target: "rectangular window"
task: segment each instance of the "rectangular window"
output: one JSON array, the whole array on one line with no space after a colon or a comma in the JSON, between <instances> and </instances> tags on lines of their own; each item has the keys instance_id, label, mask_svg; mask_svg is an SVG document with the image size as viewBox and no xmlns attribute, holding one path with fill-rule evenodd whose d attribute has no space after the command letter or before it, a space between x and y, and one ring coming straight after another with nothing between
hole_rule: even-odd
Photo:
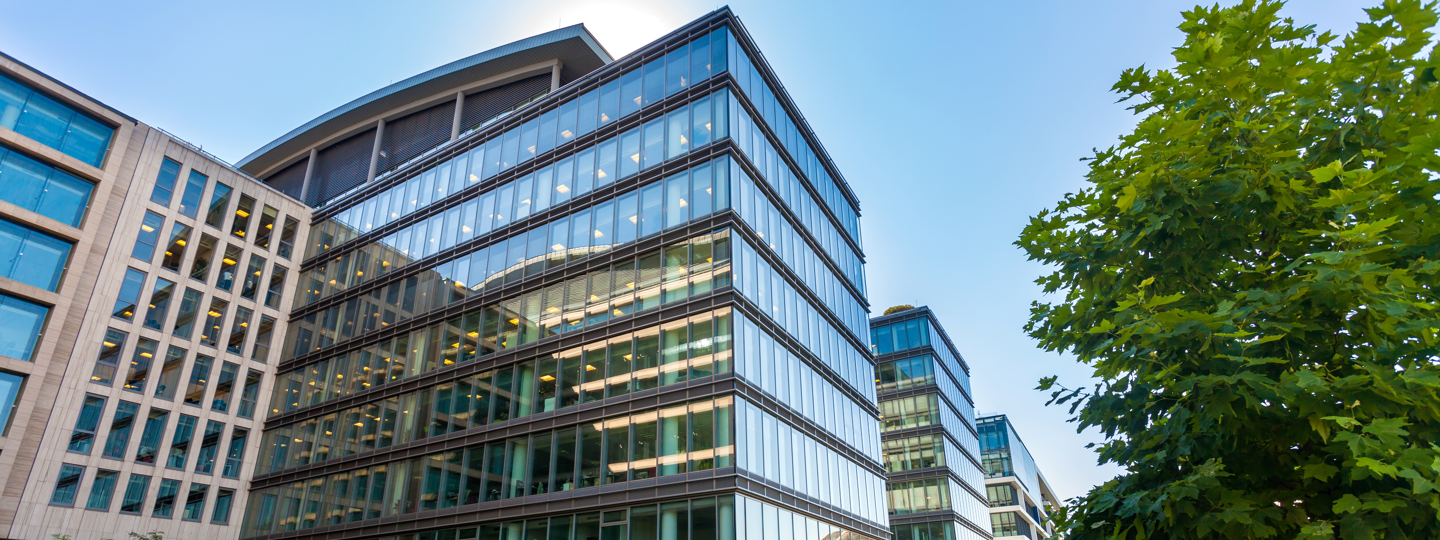
<instances>
[{"instance_id":1,"label":"rectangular window","mask_svg":"<svg viewBox=\"0 0 1440 540\"><path fill-rule=\"evenodd\" d=\"M193 438L194 430L198 422L196 417L181 414L177 423L167 457L166 467L171 469L184 470L188 456L188 450L190 443Z\"/></svg>"},{"instance_id":2,"label":"rectangular window","mask_svg":"<svg viewBox=\"0 0 1440 540\"><path fill-rule=\"evenodd\" d=\"M284 221L277 251L277 255L288 260L292 255L295 237L297 233L299 222L294 218L287 216Z\"/></svg>"},{"instance_id":3,"label":"rectangular window","mask_svg":"<svg viewBox=\"0 0 1440 540\"><path fill-rule=\"evenodd\" d=\"M203 295L200 291L187 288L181 302L172 334L179 339L188 340L192 335L195 320Z\"/></svg>"},{"instance_id":4,"label":"rectangular window","mask_svg":"<svg viewBox=\"0 0 1440 540\"><path fill-rule=\"evenodd\" d=\"M128 321L133 319L146 276L144 272L128 267L122 282L112 314L114 318Z\"/></svg>"},{"instance_id":5,"label":"rectangular window","mask_svg":"<svg viewBox=\"0 0 1440 540\"><path fill-rule=\"evenodd\" d=\"M192 262L190 277L203 283L208 282L209 272L212 266L218 241L215 237L202 233L195 258Z\"/></svg>"},{"instance_id":6,"label":"rectangular window","mask_svg":"<svg viewBox=\"0 0 1440 540\"><path fill-rule=\"evenodd\" d=\"M278 217L278 210L267 205L263 205L262 214L259 222L259 226L255 234L254 243L259 248L268 250L269 248L275 223Z\"/></svg>"},{"instance_id":7,"label":"rectangular window","mask_svg":"<svg viewBox=\"0 0 1440 540\"><path fill-rule=\"evenodd\" d=\"M74 504L79 485L84 472L84 467L63 463L57 479L56 486L50 501L50 505L70 507Z\"/></svg>"},{"instance_id":8,"label":"rectangular window","mask_svg":"<svg viewBox=\"0 0 1440 540\"><path fill-rule=\"evenodd\" d=\"M140 231L131 252L133 258L148 262L152 259L156 246L159 242L160 230L164 223L164 218L157 214L147 211L140 226Z\"/></svg>"},{"instance_id":9,"label":"rectangular window","mask_svg":"<svg viewBox=\"0 0 1440 540\"><path fill-rule=\"evenodd\" d=\"M212 347L216 347L221 334L226 311L228 308L228 302L217 298L212 298L209 309L206 313L206 319L204 324L201 328L201 336L200 340L201 344Z\"/></svg>"},{"instance_id":10,"label":"rectangular window","mask_svg":"<svg viewBox=\"0 0 1440 540\"><path fill-rule=\"evenodd\" d=\"M148 374L158 349L158 342L142 337L138 342L135 350L132 355L132 359L123 388L127 391L143 394L148 378Z\"/></svg>"},{"instance_id":11,"label":"rectangular window","mask_svg":"<svg viewBox=\"0 0 1440 540\"><path fill-rule=\"evenodd\" d=\"M257 331L255 342L252 348L251 359L263 363L267 362L271 347L276 319L268 316L262 315Z\"/></svg>"},{"instance_id":12,"label":"rectangular window","mask_svg":"<svg viewBox=\"0 0 1440 540\"><path fill-rule=\"evenodd\" d=\"M5 372L0 372L0 436L5 436L8 432L13 409L18 400L18 396L25 380L23 376Z\"/></svg>"},{"instance_id":13,"label":"rectangular window","mask_svg":"<svg viewBox=\"0 0 1440 540\"><path fill-rule=\"evenodd\" d=\"M172 517L176 498L179 492L181 481L170 479L162 479L160 483L154 508L152 512L152 517L161 518L168 518Z\"/></svg>"},{"instance_id":14,"label":"rectangular window","mask_svg":"<svg viewBox=\"0 0 1440 540\"><path fill-rule=\"evenodd\" d=\"M102 347L92 372L92 382L108 386L112 385L123 349L128 338L128 333L113 329L108 329L102 343Z\"/></svg>"},{"instance_id":15,"label":"rectangular window","mask_svg":"<svg viewBox=\"0 0 1440 540\"><path fill-rule=\"evenodd\" d=\"M168 208L172 199L179 171L181 167L179 163L168 158L165 158L157 175L150 199L153 202Z\"/></svg>"},{"instance_id":16,"label":"rectangular window","mask_svg":"<svg viewBox=\"0 0 1440 540\"><path fill-rule=\"evenodd\" d=\"M287 268L277 265L272 266L271 273L264 302L266 307L275 309L279 309L284 290L284 284L287 273Z\"/></svg>"},{"instance_id":17,"label":"rectangular window","mask_svg":"<svg viewBox=\"0 0 1440 540\"><path fill-rule=\"evenodd\" d=\"M179 272L181 264L191 232L191 228L178 222L173 222L170 240L164 252L161 263L162 268L174 272Z\"/></svg>"},{"instance_id":18,"label":"rectangular window","mask_svg":"<svg viewBox=\"0 0 1440 540\"><path fill-rule=\"evenodd\" d=\"M248 431L237 427L232 429L231 438L228 447L225 463L222 470L222 476L229 478L238 478L243 465L243 461Z\"/></svg>"},{"instance_id":19,"label":"rectangular window","mask_svg":"<svg viewBox=\"0 0 1440 540\"><path fill-rule=\"evenodd\" d=\"M49 291L56 291L73 247L71 243L8 221L0 220L0 276Z\"/></svg>"},{"instance_id":20,"label":"rectangular window","mask_svg":"<svg viewBox=\"0 0 1440 540\"><path fill-rule=\"evenodd\" d=\"M219 289L225 291L231 291L236 277L236 268L241 257L242 250L241 246L227 245L221 263L219 277L215 285Z\"/></svg>"},{"instance_id":21,"label":"rectangular window","mask_svg":"<svg viewBox=\"0 0 1440 540\"><path fill-rule=\"evenodd\" d=\"M242 279L242 285L241 296L246 299L255 299L259 288L266 260L253 253L249 260L248 267L245 274Z\"/></svg>"},{"instance_id":22,"label":"rectangular window","mask_svg":"<svg viewBox=\"0 0 1440 540\"><path fill-rule=\"evenodd\" d=\"M641 168L647 169L664 162L665 136L665 118L657 118L643 126L643 144ZM625 173L624 165L622 165L622 177L630 175Z\"/></svg>"},{"instance_id":23,"label":"rectangular window","mask_svg":"<svg viewBox=\"0 0 1440 540\"><path fill-rule=\"evenodd\" d=\"M135 463L154 465L159 446L162 442L168 420L169 412L162 410L151 408L140 438L135 459Z\"/></svg>"},{"instance_id":24,"label":"rectangular window","mask_svg":"<svg viewBox=\"0 0 1440 540\"><path fill-rule=\"evenodd\" d=\"M258 395L263 374L259 371L253 370L248 370L246 378L242 389L240 405L237 415L242 418L252 418L257 405Z\"/></svg>"},{"instance_id":25,"label":"rectangular window","mask_svg":"<svg viewBox=\"0 0 1440 540\"><path fill-rule=\"evenodd\" d=\"M93 187L92 184L30 158L0 146L0 175L5 178L6 189L0 192L0 199L68 225L78 228L84 216Z\"/></svg>"},{"instance_id":26,"label":"rectangular window","mask_svg":"<svg viewBox=\"0 0 1440 540\"><path fill-rule=\"evenodd\" d=\"M82 408L79 414L67 448L68 452L80 453L88 455L93 447L95 432L102 416L106 400L102 397L88 394L83 397Z\"/></svg>"},{"instance_id":27,"label":"rectangular window","mask_svg":"<svg viewBox=\"0 0 1440 540\"><path fill-rule=\"evenodd\" d=\"M86 505L86 509L104 511L108 511L119 473L113 470L98 470L92 482L91 489Z\"/></svg>"},{"instance_id":28,"label":"rectangular window","mask_svg":"<svg viewBox=\"0 0 1440 540\"><path fill-rule=\"evenodd\" d=\"M234 494L234 490L226 489L218 489L217 495L212 512L212 518L211 523L216 524L227 525L233 502Z\"/></svg>"},{"instance_id":29,"label":"rectangular window","mask_svg":"<svg viewBox=\"0 0 1440 540\"><path fill-rule=\"evenodd\" d=\"M190 521L198 521L201 519L204 507L204 502L207 495L209 486L204 484L192 483L186 498L181 520Z\"/></svg>"},{"instance_id":30,"label":"rectangular window","mask_svg":"<svg viewBox=\"0 0 1440 540\"><path fill-rule=\"evenodd\" d=\"M253 197L242 194L239 200L231 228L231 235L242 239L247 238L251 213L253 212L256 201Z\"/></svg>"},{"instance_id":31,"label":"rectangular window","mask_svg":"<svg viewBox=\"0 0 1440 540\"><path fill-rule=\"evenodd\" d=\"M207 423L201 442L195 466L195 472L208 475L213 473L219 445L224 429L224 424L210 419Z\"/></svg>"},{"instance_id":32,"label":"rectangular window","mask_svg":"<svg viewBox=\"0 0 1440 540\"><path fill-rule=\"evenodd\" d=\"M206 224L211 227L218 229L222 227L226 212L228 208L232 188L222 183L217 182L214 187L206 218Z\"/></svg>"},{"instance_id":33,"label":"rectangular window","mask_svg":"<svg viewBox=\"0 0 1440 540\"><path fill-rule=\"evenodd\" d=\"M208 177L192 169L189 173L185 189L182 196L178 210L181 214L191 218L197 217L198 212L206 185L208 182Z\"/></svg>"},{"instance_id":34,"label":"rectangular window","mask_svg":"<svg viewBox=\"0 0 1440 540\"><path fill-rule=\"evenodd\" d=\"M234 320L232 322L230 335L229 335L226 348L227 352L238 355L243 355L244 345L248 332L248 326L252 318L253 314L252 310L237 306Z\"/></svg>"},{"instance_id":35,"label":"rectangular window","mask_svg":"<svg viewBox=\"0 0 1440 540\"><path fill-rule=\"evenodd\" d=\"M184 360L187 353L185 349L172 345L167 350L167 354L162 369L155 393L155 397L169 401L173 400L178 387Z\"/></svg>"},{"instance_id":36,"label":"rectangular window","mask_svg":"<svg viewBox=\"0 0 1440 540\"><path fill-rule=\"evenodd\" d=\"M146 475L131 473L122 501L120 509L120 514L130 514L137 515L141 513L144 501L146 497L151 477Z\"/></svg>"},{"instance_id":37,"label":"rectangular window","mask_svg":"<svg viewBox=\"0 0 1440 540\"><path fill-rule=\"evenodd\" d=\"M168 314L168 309L175 290L175 283L158 277L153 287L150 299L143 323L145 327L159 331L163 331L164 324Z\"/></svg>"},{"instance_id":38,"label":"rectangular window","mask_svg":"<svg viewBox=\"0 0 1440 540\"><path fill-rule=\"evenodd\" d=\"M218 412L227 412L231 401L231 397L233 393L235 382L238 376L239 365L228 362L223 362L215 393L212 399L211 409Z\"/></svg>"},{"instance_id":39,"label":"rectangular window","mask_svg":"<svg viewBox=\"0 0 1440 540\"><path fill-rule=\"evenodd\" d=\"M4 75L0 75L0 126L9 129L95 167L101 167L114 132L113 128L26 85Z\"/></svg>"},{"instance_id":40,"label":"rectangular window","mask_svg":"<svg viewBox=\"0 0 1440 540\"><path fill-rule=\"evenodd\" d=\"M105 445L102 451L101 457L110 459L123 460L133 428L139 405L132 402L120 401L116 409Z\"/></svg>"},{"instance_id":41,"label":"rectangular window","mask_svg":"<svg viewBox=\"0 0 1440 540\"><path fill-rule=\"evenodd\" d=\"M197 354L196 358L192 365L191 377L183 403L188 405L201 406L207 388L209 376L213 363L213 358Z\"/></svg>"}]
</instances>

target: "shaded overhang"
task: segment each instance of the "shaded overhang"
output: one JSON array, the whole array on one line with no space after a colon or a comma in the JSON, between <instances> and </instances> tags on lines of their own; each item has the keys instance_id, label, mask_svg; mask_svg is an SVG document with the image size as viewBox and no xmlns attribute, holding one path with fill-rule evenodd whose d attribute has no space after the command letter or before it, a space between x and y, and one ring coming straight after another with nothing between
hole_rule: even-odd
<instances>
[{"instance_id":1,"label":"shaded overhang","mask_svg":"<svg viewBox=\"0 0 1440 540\"><path fill-rule=\"evenodd\" d=\"M614 61L582 23L509 43L427 71L377 90L334 109L285 134L240 160L236 166L256 176L272 170L285 161L293 161L293 156L342 133L354 130L356 125L420 100L544 62L558 61L562 67L560 75L562 82L573 80Z\"/></svg>"}]
</instances>

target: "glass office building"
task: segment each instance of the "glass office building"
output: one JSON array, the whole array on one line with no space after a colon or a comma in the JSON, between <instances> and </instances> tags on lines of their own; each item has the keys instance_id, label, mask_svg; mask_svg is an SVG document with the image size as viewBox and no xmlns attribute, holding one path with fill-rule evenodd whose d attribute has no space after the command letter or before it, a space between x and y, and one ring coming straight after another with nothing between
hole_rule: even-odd
<instances>
[{"instance_id":1,"label":"glass office building","mask_svg":"<svg viewBox=\"0 0 1440 540\"><path fill-rule=\"evenodd\" d=\"M1054 536L1054 526L1048 522L1050 515L1061 506L1059 500L1038 468L1034 459L1005 414L984 414L977 419L982 461L985 473L985 483L992 529L995 538L1025 538L1040 540Z\"/></svg>"},{"instance_id":2,"label":"glass office building","mask_svg":"<svg viewBox=\"0 0 1440 540\"><path fill-rule=\"evenodd\" d=\"M876 364L875 380L882 420L881 441L885 468L888 475L885 491L889 522L895 540L931 540L986 539L992 537L986 522L985 483L968 367L932 311L925 306L903 310L871 319L869 334Z\"/></svg>"},{"instance_id":3,"label":"glass office building","mask_svg":"<svg viewBox=\"0 0 1440 540\"><path fill-rule=\"evenodd\" d=\"M283 341L240 538L342 538L398 540L884 538L889 536L872 359L857 200L739 21L722 8L620 59L612 59L582 25L559 29L434 69L350 102L258 149L238 166L315 209L296 270L299 281Z\"/></svg>"}]
</instances>

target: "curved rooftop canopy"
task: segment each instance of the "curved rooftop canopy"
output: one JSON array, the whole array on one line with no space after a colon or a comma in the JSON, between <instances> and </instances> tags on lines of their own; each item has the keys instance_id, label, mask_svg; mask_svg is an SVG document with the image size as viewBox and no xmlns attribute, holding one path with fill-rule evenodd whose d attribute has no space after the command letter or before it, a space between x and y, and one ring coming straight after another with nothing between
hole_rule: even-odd
<instances>
[{"instance_id":1,"label":"curved rooftop canopy","mask_svg":"<svg viewBox=\"0 0 1440 540\"><path fill-rule=\"evenodd\" d=\"M582 23L530 37L491 49L427 71L377 90L338 107L292 130L240 160L236 166L252 174L263 175L290 161L299 153L353 131L359 126L376 118L447 91L453 91L543 62L557 61L561 64L560 77L562 84L580 77L614 60Z\"/></svg>"}]
</instances>

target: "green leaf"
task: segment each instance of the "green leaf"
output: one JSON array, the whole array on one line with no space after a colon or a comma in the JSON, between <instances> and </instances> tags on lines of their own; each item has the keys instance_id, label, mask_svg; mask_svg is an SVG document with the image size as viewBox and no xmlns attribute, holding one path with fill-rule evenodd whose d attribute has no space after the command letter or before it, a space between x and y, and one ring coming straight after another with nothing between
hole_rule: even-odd
<instances>
[{"instance_id":1,"label":"green leaf","mask_svg":"<svg viewBox=\"0 0 1440 540\"><path fill-rule=\"evenodd\" d=\"M1353 513L1361 509L1362 503L1358 498L1351 494L1347 493L1334 503L1332 511L1336 513Z\"/></svg>"}]
</instances>

